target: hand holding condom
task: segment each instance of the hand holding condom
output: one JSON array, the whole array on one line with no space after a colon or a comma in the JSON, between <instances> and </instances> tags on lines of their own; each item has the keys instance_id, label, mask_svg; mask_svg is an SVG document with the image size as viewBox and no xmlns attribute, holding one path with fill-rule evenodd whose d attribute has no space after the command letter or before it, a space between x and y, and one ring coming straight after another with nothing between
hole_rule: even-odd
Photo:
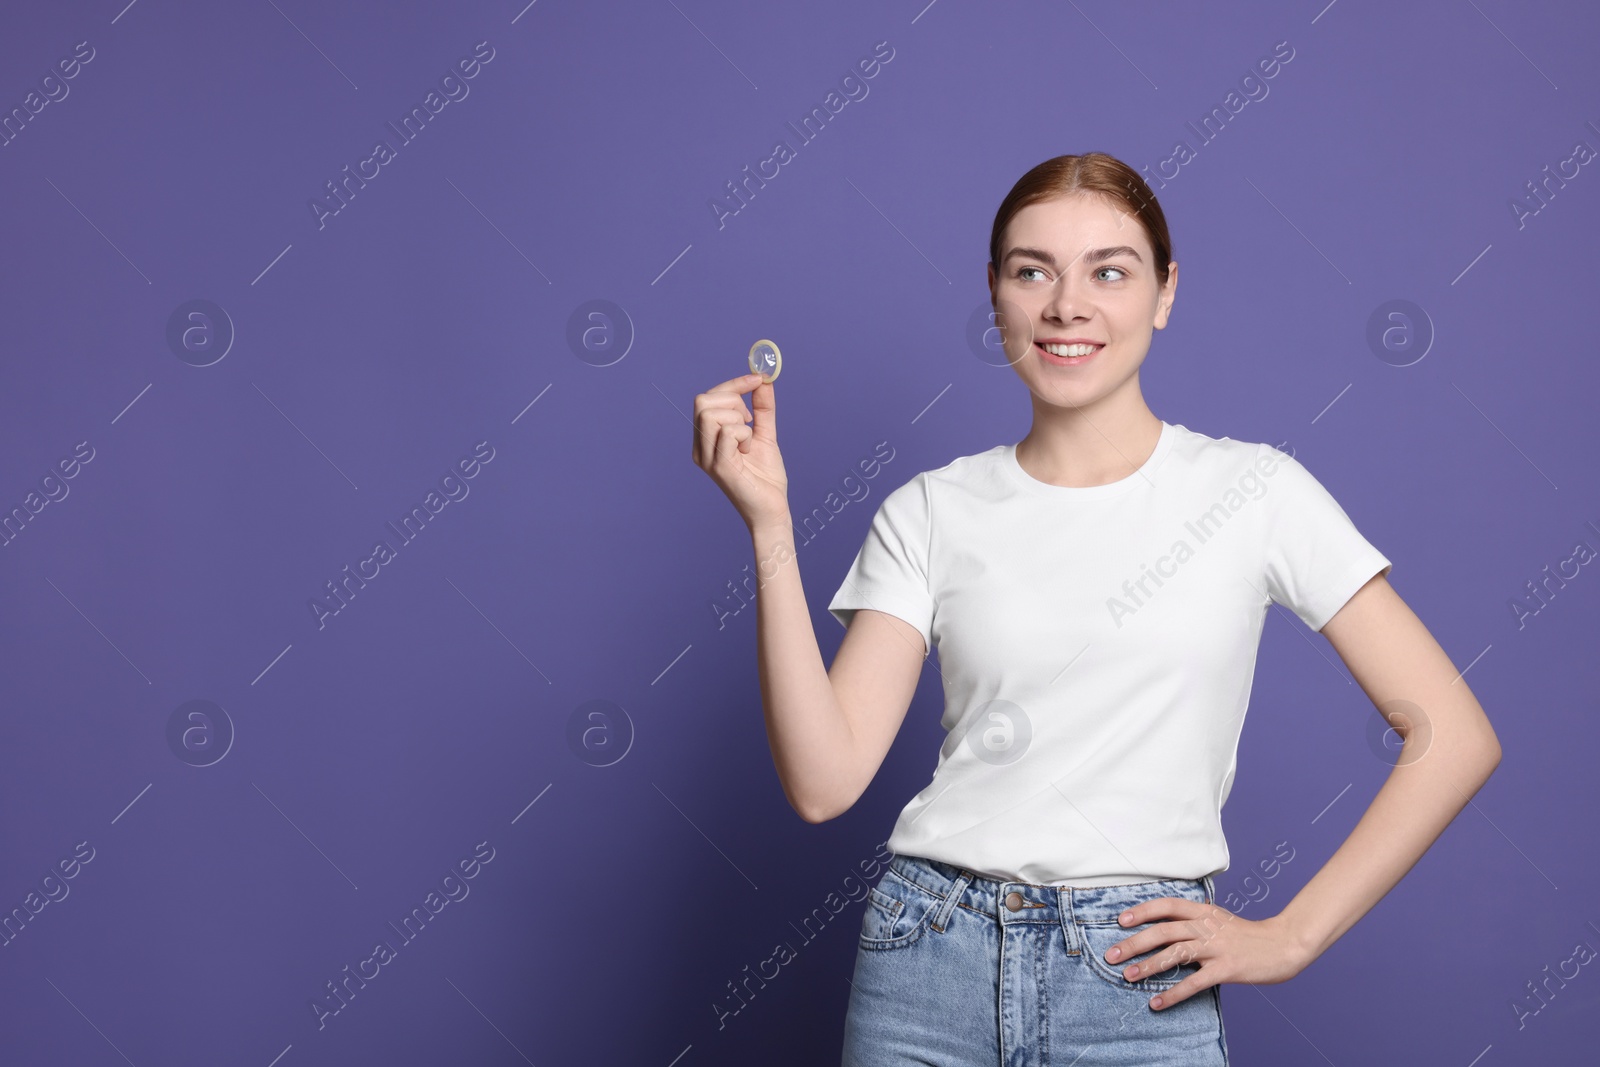
<instances>
[{"instance_id":1,"label":"hand holding condom","mask_svg":"<svg viewBox=\"0 0 1600 1067\"><path fill-rule=\"evenodd\" d=\"M727 496L752 532L758 527L788 523L787 478L776 436L775 388L773 383L781 370L781 354L776 344L764 338L751 347L748 357L749 374L725 381L694 397L692 458ZM753 417L742 401L744 393L752 393Z\"/></svg>"}]
</instances>

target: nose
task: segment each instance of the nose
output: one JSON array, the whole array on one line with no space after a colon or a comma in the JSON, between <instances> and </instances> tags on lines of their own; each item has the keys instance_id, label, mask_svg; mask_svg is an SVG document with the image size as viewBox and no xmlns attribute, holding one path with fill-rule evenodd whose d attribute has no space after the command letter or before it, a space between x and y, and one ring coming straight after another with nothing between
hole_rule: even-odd
<instances>
[{"instance_id":1,"label":"nose","mask_svg":"<svg viewBox=\"0 0 1600 1067\"><path fill-rule=\"evenodd\" d=\"M1042 309L1043 317L1050 321L1069 322L1089 318L1092 314L1091 299L1083 284L1075 278L1074 272L1068 270L1061 273L1049 289L1049 295Z\"/></svg>"}]
</instances>

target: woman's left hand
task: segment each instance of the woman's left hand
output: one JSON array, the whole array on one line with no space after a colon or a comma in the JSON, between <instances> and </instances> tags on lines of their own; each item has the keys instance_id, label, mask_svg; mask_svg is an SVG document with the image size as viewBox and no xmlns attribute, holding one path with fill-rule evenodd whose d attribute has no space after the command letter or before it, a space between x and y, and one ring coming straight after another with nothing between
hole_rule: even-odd
<instances>
[{"instance_id":1,"label":"woman's left hand","mask_svg":"<svg viewBox=\"0 0 1600 1067\"><path fill-rule=\"evenodd\" d=\"M1159 1011L1219 983L1274 984L1289 980L1312 962L1302 943L1278 916L1249 921L1219 906L1177 897L1165 897L1146 901L1126 910L1118 920L1128 927L1172 918L1132 935L1108 949L1105 959L1113 965L1165 945L1169 947L1137 965L1137 974L1122 973L1133 980L1160 973L1180 964L1198 963L1201 968L1172 988L1152 997L1151 1006Z\"/></svg>"}]
</instances>

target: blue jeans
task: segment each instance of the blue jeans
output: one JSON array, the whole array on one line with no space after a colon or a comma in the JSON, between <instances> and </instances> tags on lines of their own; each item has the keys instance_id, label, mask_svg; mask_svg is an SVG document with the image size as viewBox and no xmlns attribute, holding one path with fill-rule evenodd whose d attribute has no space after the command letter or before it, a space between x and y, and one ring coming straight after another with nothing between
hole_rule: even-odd
<instances>
[{"instance_id":1,"label":"blue jeans","mask_svg":"<svg viewBox=\"0 0 1600 1067\"><path fill-rule=\"evenodd\" d=\"M1150 952L1111 964L1102 955L1111 946L1150 924L1123 928L1116 918L1129 905L1168 895L1214 904L1212 879L1151 881L1095 888L1058 887L988 879L960 867L913 856L897 855L866 900L845 1027L843 1067L968 1067L1227 1067L1228 1055L1216 985L1169 1007L1152 1010L1148 1000L1199 969L1188 963L1129 983L1120 972Z\"/></svg>"}]
</instances>

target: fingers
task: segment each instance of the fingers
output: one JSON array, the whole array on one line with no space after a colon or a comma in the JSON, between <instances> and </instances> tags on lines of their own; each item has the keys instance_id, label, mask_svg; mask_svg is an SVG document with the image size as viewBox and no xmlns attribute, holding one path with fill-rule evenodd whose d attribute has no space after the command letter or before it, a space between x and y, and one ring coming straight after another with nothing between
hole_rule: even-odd
<instances>
[{"instance_id":1,"label":"fingers","mask_svg":"<svg viewBox=\"0 0 1600 1067\"><path fill-rule=\"evenodd\" d=\"M1125 980L1132 982L1148 978L1182 965L1196 964L1201 958L1200 948L1193 942L1183 941L1161 948L1161 941L1149 945L1137 944L1130 940L1124 952L1108 956L1107 962L1120 966L1121 960L1129 959L1148 951L1153 953L1139 963L1121 966L1119 971Z\"/></svg>"},{"instance_id":2,"label":"fingers","mask_svg":"<svg viewBox=\"0 0 1600 1067\"><path fill-rule=\"evenodd\" d=\"M1172 988L1154 996L1149 1003L1152 1009L1159 1011L1171 1007L1218 983L1202 977L1199 972L1185 979Z\"/></svg>"},{"instance_id":3,"label":"fingers","mask_svg":"<svg viewBox=\"0 0 1600 1067\"><path fill-rule=\"evenodd\" d=\"M754 390L758 416L764 407L765 429L761 431L766 439L775 440L775 391L771 383L763 383L758 374L749 374L720 383L709 390L696 396L692 420L695 430L692 454L695 463L709 471L712 458L721 446L716 443L719 433L728 425L739 425L744 432L735 439L735 444L743 444L751 434L741 424L752 421L753 416L743 402L743 394Z\"/></svg>"},{"instance_id":4,"label":"fingers","mask_svg":"<svg viewBox=\"0 0 1600 1067\"><path fill-rule=\"evenodd\" d=\"M760 374L749 373L726 381L712 387L708 392L713 394L725 393L744 394L762 383Z\"/></svg>"},{"instance_id":5,"label":"fingers","mask_svg":"<svg viewBox=\"0 0 1600 1067\"><path fill-rule=\"evenodd\" d=\"M709 474L717 465L720 459L725 464L733 451L737 451L742 454L749 451L745 444L753 437L753 430L747 425L730 419L717 424L708 434L709 447L707 451L708 462L705 466Z\"/></svg>"},{"instance_id":6,"label":"fingers","mask_svg":"<svg viewBox=\"0 0 1600 1067\"><path fill-rule=\"evenodd\" d=\"M1208 907L1183 898L1161 898L1144 902L1124 912L1119 919L1124 928L1153 923L1117 942L1109 949L1106 957L1109 962L1115 963L1182 939L1199 939L1207 916L1204 911L1197 914L1189 909L1193 907ZM1147 963L1141 966L1141 971L1151 970ZM1163 917L1170 917L1173 921L1159 922Z\"/></svg>"},{"instance_id":7,"label":"fingers","mask_svg":"<svg viewBox=\"0 0 1600 1067\"><path fill-rule=\"evenodd\" d=\"M1161 897L1147 900L1124 910L1118 917L1122 926L1129 927L1151 921L1157 918L1175 916L1181 918L1190 918L1206 913L1208 906L1201 902L1182 897Z\"/></svg>"},{"instance_id":8,"label":"fingers","mask_svg":"<svg viewBox=\"0 0 1600 1067\"><path fill-rule=\"evenodd\" d=\"M1120 941L1108 949L1104 958L1109 962L1115 964L1171 943L1178 934L1164 925L1149 928Z\"/></svg>"},{"instance_id":9,"label":"fingers","mask_svg":"<svg viewBox=\"0 0 1600 1067\"><path fill-rule=\"evenodd\" d=\"M721 383L706 392L696 395L692 420L695 432L692 452L695 463L709 472L711 459L716 453L716 437L721 426L728 423L742 423L748 421L751 417L742 400L742 392L750 387L746 379L759 379L757 375L748 375Z\"/></svg>"},{"instance_id":10,"label":"fingers","mask_svg":"<svg viewBox=\"0 0 1600 1067\"><path fill-rule=\"evenodd\" d=\"M752 404L754 411L754 434L767 441L776 441L776 418L775 387L773 383L762 382L755 390L752 396Z\"/></svg>"}]
</instances>

